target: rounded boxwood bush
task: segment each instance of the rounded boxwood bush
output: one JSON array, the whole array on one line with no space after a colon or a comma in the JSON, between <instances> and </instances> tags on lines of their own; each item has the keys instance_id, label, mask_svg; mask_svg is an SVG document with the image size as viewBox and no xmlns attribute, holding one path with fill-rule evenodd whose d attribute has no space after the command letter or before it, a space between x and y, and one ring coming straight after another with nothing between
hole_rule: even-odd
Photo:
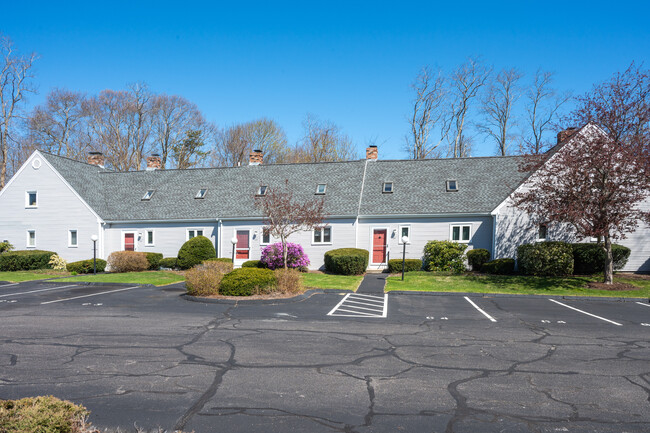
<instances>
[{"instance_id":1,"label":"rounded boxwood bush","mask_svg":"<svg viewBox=\"0 0 650 433\"><path fill-rule=\"evenodd\" d=\"M219 288L219 293L225 296L249 296L262 293L268 293L274 290L277 284L277 280L273 271L268 269L252 268L239 268L225 275L221 281Z\"/></svg>"},{"instance_id":2,"label":"rounded boxwood bush","mask_svg":"<svg viewBox=\"0 0 650 433\"><path fill-rule=\"evenodd\" d=\"M159 261L159 266L163 268L175 269L177 266L177 258L175 257L170 257L168 258L164 258Z\"/></svg>"},{"instance_id":3,"label":"rounded boxwood bush","mask_svg":"<svg viewBox=\"0 0 650 433\"><path fill-rule=\"evenodd\" d=\"M490 252L486 249L473 249L466 252L467 259L469 264L474 271L480 271L483 264L487 263L490 259Z\"/></svg>"},{"instance_id":4,"label":"rounded boxwood bush","mask_svg":"<svg viewBox=\"0 0 650 433\"><path fill-rule=\"evenodd\" d=\"M15 251L7 251L1 254L0 255L0 271L18 271L25 270L48 269L50 268L50 259L57 252L38 250L19 250Z\"/></svg>"},{"instance_id":5,"label":"rounded boxwood bush","mask_svg":"<svg viewBox=\"0 0 650 433\"><path fill-rule=\"evenodd\" d=\"M241 267L244 268L265 268L264 264L259 260L250 260L243 263L242 263Z\"/></svg>"},{"instance_id":6,"label":"rounded boxwood bush","mask_svg":"<svg viewBox=\"0 0 650 433\"><path fill-rule=\"evenodd\" d=\"M450 271L456 273L460 273L465 271L464 257L464 252L468 245L450 241L428 241L424 248L423 255L423 266L424 270L438 272L443 271Z\"/></svg>"},{"instance_id":7,"label":"rounded boxwood bush","mask_svg":"<svg viewBox=\"0 0 650 433\"><path fill-rule=\"evenodd\" d=\"M161 267L160 262L163 258L163 254L159 253L150 252L146 252L144 253L149 264L149 270L157 270Z\"/></svg>"},{"instance_id":8,"label":"rounded boxwood bush","mask_svg":"<svg viewBox=\"0 0 650 433\"><path fill-rule=\"evenodd\" d=\"M556 241L550 242L541 242L530 244L520 245L517 250L517 257L519 269L522 274L540 276L565 276L573 274L574 265L573 254L573 249L570 243Z\"/></svg>"},{"instance_id":9,"label":"rounded boxwood bush","mask_svg":"<svg viewBox=\"0 0 650 433\"><path fill-rule=\"evenodd\" d=\"M93 273L94 267L93 259L81 260L83 261L72 262L67 264L67 272L75 272L78 274L84 274ZM96 268L97 272L104 272L107 262L101 259L96 259Z\"/></svg>"},{"instance_id":10,"label":"rounded boxwood bush","mask_svg":"<svg viewBox=\"0 0 650 433\"><path fill-rule=\"evenodd\" d=\"M420 271L422 268L422 260L418 259L406 259L404 262L404 272L416 271ZM402 259L392 259L388 261L388 269L390 273L402 273Z\"/></svg>"},{"instance_id":11,"label":"rounded boxwood bush","mask_svg":"<svg viewBox=\"0 0 650 433\"><path fill-rule=\"evenodd\" d=\"M483 264L481 271L485 273L492 274L506 275L514 273L515 264L515 260L510 258L502 258L500 259L496 259Z\"/></svg>"},{"instance_id":12,"label":"rounded boxwood bush","mask_svg":"<svg viewBox=\"0 0 650 433\"><path fill-rule=\"evenodd\" d=\"M587 243L572 243L574 263L574 274L585 275L589 275L605 271L604 270L606 253L601 244ZM630 248L616 244L612 244L612 252L615 270L622 269L626 264L631 252Z\"/></svg>"},{"instance_id":13,"label":"rounded boxwood bush","mask_svg":"<svg viewBox=\"0 0 650 433\"><path fill-rule=\"evenodd\" d=\"M184 243L178 253L178 257L177 266L181 269L188 269L210 258L216 258L216 251L213 244L207 237L201 236L197 236Z\"/></svg>"},{"instance_id":14,"label":"rounded boxwood bush","mask_svg":"<svg viewBox=\"0 0 650 433\"><path fill-rule=\"evenodd\" d=\"M226 258L222 257L222 258L213 257L203 261L213 261L227 263L231 263L232 265L232 259L230 258Z\"/></svg>"},{"instance_id":15,"label":"rounded boxwood bush","mask_svg":"<svg viewBox=\"0 0 650 433\"><path fill-rule=\"evenodd\" d=\"M369 254L368 250L353 248L342 248L328 251L324 255L325 270L331 273L345 275L359 275L365 272L368 266Z\"/></svg>"}]
</instances>

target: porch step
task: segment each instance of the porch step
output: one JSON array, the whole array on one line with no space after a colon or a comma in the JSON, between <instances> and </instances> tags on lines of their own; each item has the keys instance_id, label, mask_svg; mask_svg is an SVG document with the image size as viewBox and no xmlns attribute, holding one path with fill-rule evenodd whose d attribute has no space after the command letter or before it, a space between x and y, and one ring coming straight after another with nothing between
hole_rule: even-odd
<instances>
[{"instance_id":1,"label":"porch step","mask_svg":"<svg viewBox=\"0 0 650 433\"><path fill-rule=\"evenodd\" d=\"M356 292L359 293L379 295L383 295L385 286L386 280L389 274L387 273L374 273L368 272L364 277L359 287Z\"/></svg>"}]
</instances>

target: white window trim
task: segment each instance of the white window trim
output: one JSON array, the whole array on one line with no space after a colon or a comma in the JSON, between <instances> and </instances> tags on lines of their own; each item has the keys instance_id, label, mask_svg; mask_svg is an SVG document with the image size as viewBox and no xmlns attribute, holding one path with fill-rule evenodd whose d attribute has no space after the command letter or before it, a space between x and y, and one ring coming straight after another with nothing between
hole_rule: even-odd
<instances>
[{"instance_id":1,"label":"white window trim","mask_svg":"<svg viewBox=\"0 0 650 433\"><path fill-rule=\"evenodd\" d=\"M382 185L382 193L387 194L392 194L394 191L394 182L392 181L384 181ZM391 189L390 191L386 191L386 184L391 184Z\"/></svg>"},{"instance_id":2,"label":"white window trim","mask_svg":"<svg viewBox=\"0 0 650 433\"><path fill-rule=\"evenodd\" d=\"M370 233L370 251L369 264L374 265L379 265L387 263L390 255L390 244L389 239L390 231L389 227L372 227ZM382 230L386 230L386 260L383 262L373 262L374 236L374 232L378 230L380 231Z\"/></svg>"},{"instance_id":3,"label":"white window trim","mask_svg":"<svg viewBox=\"0 0 650 433\"><path fill-rule=\"evenodd\" d=\"M205 228L187 228L186 231L186 241L190 239L189 234L190 231L194 231L195 233L195 237L200 235L196 234L196 231L202 231L203 234L200 236L205 236Z\"/></svg>"},{"instance_id":4,"label":"white window trim","mask_svg":"<svg viewBox=\"0 0 650 433\"><path fill-rule=\"evenodd\" d=\"M79 234L77 229L69 229L68 232L68 247L71 248L78 248L79 240ZM77 237L76 238L77 243L76 244L72 244L72 232L76 232Z\"/></svg>"},{"instance_id":5,"label":"white window trim","mask_svg":"<svg viewBox=\"0 0 650 433\"><path fill-rule=\"evenodd\" d=\"M152 229L149 229L145 230L145 245L146 247L150 247L155 246L155 231ZM151 232L152 234L152 243L149 243L149 236L147 235Z\"/></svg>"},{"instance_id":6,"label":"white window trim","mask_svg":"<svg viewBox=\"0 0 650 433\"><path fill-rule=\"evenodd\" d=\"M472 231L472 224L450 224L449 235L449 240L453 242L461 243L465 244L469 244L473 234ZM457 240L453 240L453 228L455 227L460 227L460 231L459 236L461 239ZM462 240L463 227L469 227L469 238L466 240Z\"/></svg>"},{"instance_id":7,"label":"white window trim","mask_svg":"<svg viewBox=\"0 0 650 433\"><path fill-rule=\"evenodd\" d=\"M410 245L412 242L411 238L411 234L412 230L411 225L405 224L404 225L400 225L398 231L398 243L399 245L403 245L402 238L402 228L408 228L408 236L409 240L406 245Z\"/></svg>"},{"instance_id":8,"label":"white window trim","mask_svg":"<svg viewBox=\"0 0 650 433\"><path fill-rule=\"evenodd\" d=\"M316 229L312 230L311 237L311 245L317 246L322 245L332 245L333 233L332 226L324 226L320 229L321 233L321 242L315 242L314 239L315 232L317 231ZM324 237L322 232L324 228L328 228L330 231L330 240L329 242L325 242L323 241Z\"/></svg>"},{"instance_id":9,"label":"white window trim","mask_svg":"<svg viewBox=\"0 0 650 433\"><path fill-rule=\"evenodd\" d=\"M35 190L30 190L25 192L25 208L29 209L33 209L38 208L38 203L39 199L38 198L38 192ZM31 194L35 194L36 196L36 204L34 205L30 205L29 202L29 195Z\"/></svg>"},{"instance_id":10,"label":"white window trim","mask_svg":"<svg viewBox=\"0 0 650 433\"><path fill-rule=\"evenodd\" d=\"M126 230L121 232L121 251L125 251L125 235L128 234L132 233L134 236L134 251L138 251L138 231Z\"/></svg>"},{"instance_id":11,"label":"white window trim","mask_svg":"<svg viewBox=\"0 0 650 433\"><path fill-rule=\"evenodd\" d=\"M325 195L326 193L327 188L327 184L317 184L317 186L315 194L318 195ZM322 185L324 186L324 188L322 192L319 191L319 186Z\"/></svg>"},{"instance_id":12,"label":"white window trim","mask_svg":"<svg viewBox=\"0 0 650 433\"><path fill-rule=\"evenodd\" d=\"M449 192L457 192L458 190L458 181L455 179L448 179L446 182L446 191ZM450 186L450 182L455 182L456 189L451 189Z\"/></svg>"},{"instance_id":13,"label":"white window trim","mask_svg":"<svg viewBox=\"0 0 650 433\"><path fill-rule=\"evenodd\" d=\"M537 231L536 234L535 239L536 237L536 242L544 242L548 240L548 225L543 223L538 225L537 224L536 231ZM540 232L541 226L545 226L546 228L546 236L545 238L541 238L540 236Z\"/></svg>"},{"instance_id":14,"label":"white window trim","mask_svg":"<svg viewBox=\"0 0 650 433\"><path fill-rule=\"evenodd\" d=\"M271 235L269 232L269 242L264 242L264 231L263 227L260 231L260 245L265 246L269 245L273 243L273 240ZM250 243L250 238L249 241Z\"/></svg>"},{"instance_id":15,"label":"white window trim","mask_svg":"<svg viewBox=\"0 0 650 433\"><path fill-rule=\"evenodd\" d=\"M36 236L36 230L34 229L29 229L27 230L26 231L26 248L29 249L35 249L37 245ZM34 233L34 244L32 245L30 245L30 233Z\"/></svg>"}]
</instances>

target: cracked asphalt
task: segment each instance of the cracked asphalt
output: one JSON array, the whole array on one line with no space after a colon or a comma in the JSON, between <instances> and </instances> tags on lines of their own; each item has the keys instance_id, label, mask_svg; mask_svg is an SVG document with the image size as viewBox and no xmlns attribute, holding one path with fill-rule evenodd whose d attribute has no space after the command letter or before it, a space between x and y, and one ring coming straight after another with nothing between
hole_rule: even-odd
<instances>
[{"instance_id":1,"label":"cracked asphalt","mask_svg":"<svg viewBox=\"0 0 650 433\"><path fill-rule=\"evenodd\" d=\"M645 301L559 300L569 308L543 298L470 296L473 302L497 321L493 323L462 296L429 296L417 294L388 294L388 318L329 317L325 315L342 299L342 293L318 293L297 302L269 304L221 304L189 302L181 298L181 287L140 287L116 292L125 286L65 286L61 283L30 282L7 286L0 282L0 399L49 394L83 404L92 411L91 420L96 427L134 431L134 425L150 431L158 429L206 432L650 432L650 308Z\"/></svg>"}]
</instances>

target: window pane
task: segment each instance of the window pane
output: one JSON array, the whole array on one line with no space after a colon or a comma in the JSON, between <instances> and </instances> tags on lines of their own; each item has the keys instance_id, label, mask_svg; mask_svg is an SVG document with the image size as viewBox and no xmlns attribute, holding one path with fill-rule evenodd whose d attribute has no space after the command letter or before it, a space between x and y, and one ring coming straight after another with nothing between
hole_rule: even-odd
<instances>
[{"instance_id":1,"label":"window pane","mask_svg":"<svg viewBox=\"0 0 650 433\"><path fill-rule=\"evenodd\" d=\"M28 245L31 246L35 246L35 233L34 231L30 231L29 234L29 238Z\"/></svg>"},{"instance_id":2,"label":"window pane","mask_svg":"<svg viewBox=\"0 0 650 433\"><path fill-rule=\"evenodd\" d=\"M203 230L197 230L196 235L197 236L203 236Z\"/></svg>"},{"instance_id":3,"label":"window pane","mask_svg":"<svg viewBox=\"0 0 650 433\"><path fill-rule=\"evenodd\" d=\"M188 233L188 238L190 239L194 237L195 237L195 233L194 230L189 230Z\"/></svg>"},{"instance_id":4,"label":"window pane","mask_svg":"<svg viewBox=\"0 0 650 433\"><path fill-rule=\"evenodd\" d=\"M462 240L464 241L468 241L470 237L470 226L463 226L463 235Z\"/></svg>"},{"instance_id":5,"label":"window pane","mask_svg":"<svg viewBox=\"0 0 650 433\"><path fill-rule=\"evenodd\" d=\"M78 245L77 244L77 232L76 230L72 230L71 232L70 230L70 244L74 246Z\"/></svg>"},{"instance_id":6,"label":"window pane","mask_svg":"<svg viewBox=\"0 0 650 433\"><path fill-rule=\"evenodd\" d=\"M460 239L460 228L459 226L456 226L452 227L452 240L455 241L461 240Z\"/></svg>"},{"instance_id":7,"label":"window pane","mask_svg":"<svg viewBox=\"0 0 650 433\"><path fill-rule=\"evenodd\" d=\"M540 225L539 228L539 239L546 239L547 237L547 226L545 225Z\"/></svg>"},{"instance_id":8,"label":"window pane","mask_svg":"<svg viewBox=\"0 0 650 433\"><path fill-rule=\"evenodd\" d=\"M34 193L29 193L29 206L36 206L37 203L36 198L37 200L37 195L34 191Z\"/></svg>"},{"instance_id":9,"label":"window pane","mask_svg":"<svg viewBox=\"0 0 650 433\"><path fill-rule=\"evenodd\" d=\"M400 238L406 236L410 238L409 231L409 227L402 227L401 230L401 234Z\"/></svg>"},{"instance_id":10,"label":"window pane","mask_svg":"<svg viewBox=\"0 0 650 433\"><path fill-rule=\"evenodd\" d=\"M331 228L328 227L323 229L323 242L328 243L332 242L331 241Z\"/></svg>"},{"instance_id":11,"label":"window pane","mask_svg":"<svg viewBox=\"0 0 650 433\"><path fill-rule=\"evenodd\" d=\"M154 236L153 231L148 231L147 234L147 243L149 244L153 244L154 242Z\"/></svg>"},{"instance_id":12,"label":"window pane","mask_svg":"<svg viewBox=\"0 0 650 433\"><path fill-rule=\"evenodd\" d=\"M268 230L263 230L262 239L262 243L268 244L269 242L270 244L270 234Z\"/></svg>"},{"instance_id":13,"label":"window pane","mask_svg":"<svg viewBox=\"0 0 650 433\"><path fill-rule=\"evenodd\" d=\"M387 182L385 183L384 184L384 192L392 192L392 182Z\"/></svg>"},{"instance_id":14,"label":"window pane","mask_svg":"<svg viewBox=\"0 0 650 433\"><path fill-rule=\"evenodd\" d=\"M314 230L314 243L320 243L321 241L321 231L319 230Z\"/></svg>"}]
</instances>

